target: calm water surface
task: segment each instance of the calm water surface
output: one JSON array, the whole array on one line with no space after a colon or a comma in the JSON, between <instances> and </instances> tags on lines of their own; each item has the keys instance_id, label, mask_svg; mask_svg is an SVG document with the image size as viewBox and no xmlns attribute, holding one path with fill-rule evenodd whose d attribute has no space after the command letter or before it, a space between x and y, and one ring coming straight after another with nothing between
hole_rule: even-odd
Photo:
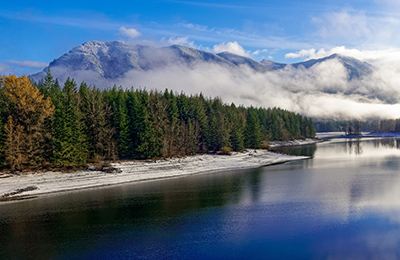
<instances>
[{"instance_id":1,"label":"calm water surface","mask_svg":"<svg viewBox=\"0 0 400 260\"><path fill-rule=\"evenodd\" d=\"M334 139L325 143L282 151L287 153L312 155L313 159L288 163L254 170L227 172L83 191L0 205L0 259L400 259L400 139L368 139L358 140Z\"/></svg>"}]
</instances>

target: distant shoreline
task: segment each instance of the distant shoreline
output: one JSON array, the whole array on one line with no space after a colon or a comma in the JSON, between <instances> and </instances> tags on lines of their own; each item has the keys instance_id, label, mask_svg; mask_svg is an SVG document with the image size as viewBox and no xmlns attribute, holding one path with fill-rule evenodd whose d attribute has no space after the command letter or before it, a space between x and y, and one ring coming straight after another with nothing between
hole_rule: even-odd
<instances>
[{"instance_id":1,"label":"distant shoreline","mask_svg":"<svg viewBox=\"0 0 400 260\"><path fill-rule=\"evenodd\" d=\"M338 137L341 138L351 138L355 139L360 138L380 138L378 137L387 138L400 138L400 133L398 132L380 132L382 133L376 132L371 132L369 133L352 134L342 135Z\"/></svg>"},{"instance_id":2,"label":"distant shoreline","mask_svg":"<svg viewBox=\"0 0 400 260\"><path fill-rule=\"evenodd\" d=\"M68 173L53 171L30 173L23 173L19 175L7 174L0 175L0 202L13 202L61 192L69 192L84 189L105 187L105 186L157 180L169 178L183 177L195 174L202 174L233 170L248 169L262 167L295 160L302 160L310 158L305 156L291 156L258 149L249 149L244 152L235 152L229 156L208 154L189 156L182 158L165 159L149 161L131 161L112 163L111 166L119 170L111 173L107 173L103 171L80 170ZM275 143L270 146L274 147L292 145L302 145L315 143L320 141L317 139L308 139L300 141L281 143Z\"/></svg>"}]
</instances>

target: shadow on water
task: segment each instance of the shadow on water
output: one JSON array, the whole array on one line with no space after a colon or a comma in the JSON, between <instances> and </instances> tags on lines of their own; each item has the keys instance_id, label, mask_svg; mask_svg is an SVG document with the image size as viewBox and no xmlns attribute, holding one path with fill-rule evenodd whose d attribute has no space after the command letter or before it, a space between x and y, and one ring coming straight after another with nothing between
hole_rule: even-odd
<instances>
[{"instance_id":1,"label":"shadow on water","mask_svg":"<svg viewBox=\"0 0 400 260\"><path fill-rule=\"evenodd\" d=\"M296 156L306 156L313 157L317 148L317 144L309 144L311 145L293 146L287 146L274 148L273 151L280 153Z\"/></svg>"},{"instance_id":2,"label":"shadow on water","mask_svg":"<svg viewBox=\"0 0 400 260\"><path fill-rule=\"evenodd\" d=\"M249 194L250 200L254 202L259 200L263 168L259 168L248 171L235 171L167 180L82 191L41 198L29 201L10 204L0 205L0 259L54 259L68 255L71 248L78 251L84 251L92 247L92 243L101 243L105 240L131 232L136 235L173 224L178 221L181 216L189 212L200 212L204 210L238 204Z\"/></svg>"},{"instance_id":3,"label":"shadow on water","mask_svg":"<svg viewBox=\"0 0 400 260\"><path fill-rule=\"evenodd\" d=\"M387 258L400 256L400 220L398 216L400 177L400 147L398 139L371 139L349 140L340 139L312 145L280 148L279 152L294 155L310 156L314 159L249 170L231 171L172 179L73 192L12 203L0 204L0 259L223 259L306 259ZM385 241L381 248L375 247L379 241Z\"/></svg>"}]
</instances>

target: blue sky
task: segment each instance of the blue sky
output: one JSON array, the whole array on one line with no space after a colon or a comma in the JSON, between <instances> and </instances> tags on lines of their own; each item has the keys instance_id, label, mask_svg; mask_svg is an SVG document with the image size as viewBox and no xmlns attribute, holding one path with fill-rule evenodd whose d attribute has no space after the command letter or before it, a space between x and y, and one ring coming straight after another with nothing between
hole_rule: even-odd
<instances>
[{"instance_id":1,"label":"blue sky","mask_svg":"<svg viewBox=\"0 0 400 260\"><path fill-rule=\"evenodd\" d=\"M156 46L179 44L193 47L212 52L229 51L248 56L256 60L269 59L279 62L290 63L326 55L335 52L372 59L382 53L398 52L400 41L400 2L395 0L346 1L340 0L323 0L297 1L291 0L269 1L250 0L246 1L231 0L213 1L164 0L98 1L39 1L15 1L3 1L0 13L0 74L27 74L39 71L50 62L75 47L91 40L106 41L120 40Z\"/></svg>"}]
</instances>

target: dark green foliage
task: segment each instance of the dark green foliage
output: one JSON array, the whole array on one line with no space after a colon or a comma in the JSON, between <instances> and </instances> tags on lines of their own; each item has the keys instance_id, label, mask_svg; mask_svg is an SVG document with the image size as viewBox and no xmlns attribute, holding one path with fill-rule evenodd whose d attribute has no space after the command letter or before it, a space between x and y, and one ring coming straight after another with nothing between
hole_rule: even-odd
<instances>
[{"instance_id":1,"label":"dark green foliage","mask_svg":"<svg viewBox=\"0 0 400 260\"><path fill-rule=\"evenodd\" d=\"M243 109L237 109L235 105L232 102L232 104L228 109L228 116L230 124L230 138L231 148L235 151L243 151L245 147L245 142L244 144L245 136L245 129L246 123L245 114Z\"/></svg>"},{"instance_id":2,"label":"dark green foliage","mask_svg":"<svg viewBox=\"0 0 400 260\"><path fill-rule=\"evenodd\" d=\"M129 135L130 137L130 144L129 148L130 152L129 156L132 158L145 159L157 157L161 156L161 149L162 145L161 141L162 133L155 127L157 123L154 117L151 117L149 113L149 102L148 104L149 95L147 91L143 90L135 91L132 90L128 92L127 106L130 123Z\"/></svg>"},{"instance_id":3,"label":"dark green foliage","mask_svg":"<svg viewBox=\"0 0 400 260\"><path fill-rule=\"evenodd\" d=\"M81 96L80 108L83 118L86 138L88 143L88 151L89 158L94 158L95 160L110 159L116 159L116 146L113 135L114 135L114 128L110 120L112 114L111 107L104 101L104 93L94 87L89 87L84 83L82 83L79 90L80 98Z\"/></svg>"},{"instance_id":4,"label":"dark green foliage","mask_svg":"<svg viewBox=\"0 0 400 260\"><path fill-rule=\"evenodd\" d=\"M127 100L127 96L126 92L121 88L123 87L118 88L115 86L109 90L104 91L105 98L111 107L112 116L109 117L109 121L114 131L113 137L116 142L117 154L119 158L129 158L129 120L127 106L126 102Z\"/></svg>"},{"instance_id":5,"label":"dark green foliage","mask_svg":"<svg viewBox=\"0 0 400 260\"><path fill-rule=\"evenodd\" d=\"M245 135L245 146L249 148L260 148L261 146L262 137L261 132L260 121L256 111L254 108L249 108L246 122Z\"/></svg>"},{"instance_id":6,"label":"dark green foliage","mask_svg":"<svg viewBox=\"0 0 400 260\"><path fill-rule=\"evenodd\" d=\"M317 132L341 132L346 130L348 123L347 121L331 121L333 120L317 121L315 119L313 124Z\"/></svg>"},{"instance_id":7,"label":"dark green foliage","mask_svg":"<svg viewBox=\"0 0 400 260\"><path fill-rule=\"evenodd\" d=\"M88 157L88 146L85 134L85 127L83 121L83 115L80 109L81 99L76 87L76 82L72 79L68 78L65 83L63 88L59 93L56 88L51 92L55 93L54 97L55 113L53 123L53 141L54 147L53 162L58 165L63 166L85 165Z\"/></svg>"},{"instance_id":8,"label":"dark green foliage","mask_svg":"<svg viewBox=\"0 0 400 260\"><path fill-rule=\"evenodd\" d=\"M202 94L191 96L177 94L167 90L163 92L119 88L115 86L103 91L82 82L78 91L75 80L68 78L62 88L48 70L46 77L38 84L38 88L45 98L49 97L55 108L53 116L46 118L45 125L46 138L43 146L45 161L61 167L77 166L86 164L87 160L96 161L106 159L111 160L120 159L144 159L193 155L197 153L231 151L242 151L246 148L259 148L267 145L269 140L281 140L314 137L315 131L311 120L298 114L276 108L268 109L252 107L248 108L225 104L218 98L205 98ZM9 115L4 108L10 106L1 94L0 99L0 166L4 166L6 161L1 151L5 138L4 126ZM400 129L400 123L396 123L395 128ZM13 127L11 121L8 126Z\"/></svg>"},{"instance_id":9,"label":"dark green foliage","mask_svg":"<svg viewBox=\"0 0 400 260\"><path fill-rule=\"evenodd\" d=\"M219 151L223 147L231 147L229 132L230 134L230 129L227 117L225 110L225 107L220 99L216 98L216 99L212 100L210 105L208 107L209 126L208 131L208 139L207 146L210 151Z\"/></svg>"}]
</instances>

